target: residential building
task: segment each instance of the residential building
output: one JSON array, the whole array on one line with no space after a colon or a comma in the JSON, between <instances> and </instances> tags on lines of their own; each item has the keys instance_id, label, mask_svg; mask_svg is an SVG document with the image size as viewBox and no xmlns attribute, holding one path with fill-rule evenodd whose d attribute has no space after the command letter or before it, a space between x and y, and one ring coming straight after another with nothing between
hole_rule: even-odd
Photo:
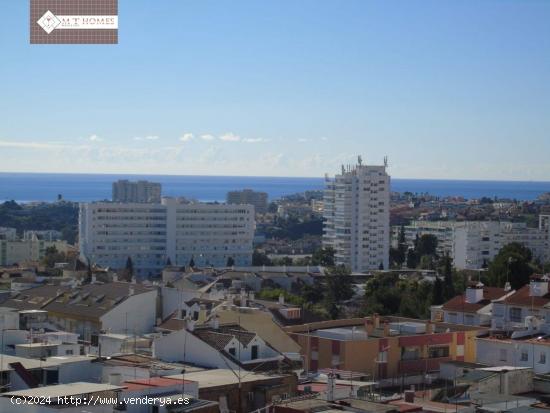
<instances>
[{"instance_id":1,"label":"residential building","mask_svg":"<svg viewBox=\"0 0 550 413\"><path fill-rule=\"evenodd\" d=\"M235 369L226 367L218 369L200 371L168 376L168 378L183 379L198 382L200 399L220 402L220 411L231 412L249 412L262 408L274 402L294 396L297 392L298 379L295 373L283 374L279 373L267 374Z\"/></svg>"},{"instance_id":2,"label":"residential building","mask_svg":"<svg viewBox=\"0 0 550 413\"><path fill-rule=\"evenodd\" d=\"M66 253L73 249L66 241L55 240L51 241L40 239L35 236L27 239L0 239L0 266L10 266L16 264L21 264L33 261L40 261L45 255L47 249L54 246L58 252Z\"/></svg>"},{"instance_id":3,"label":"residential building","mask_svg":"<svg viewBox=\"0 0 550 413\"><path fill-rule=\"evenodd\" d=\"M103 267L124 268L130 256L136 276L149 276L161 273L168 259L173 265L188 266L192 260L196 266L226 266L229 257L233 258L235 265L246 266L251 264L253 248L252 242L255 228L254 209L248 205L240 205L189 203L185 204L171 198L163 198L162 204L97 202L81 204L79 219L79 237L81 257Z\"/></svg>"},{"instance_id":4,"label":"residential building","mask_svg":"<svg viewBox=\"0 0 550 413\"><path fill-rule=\"evenodd\" d=\"M214 316L211 325L195 326L195 321L188 319L172 318L159 325L156 329L163 334L153 340L153 356L161 360L170 362L179 361L209 368L230 368L236 370L240 369L252 371L268 371L277 370L289 362L283 355L272 347L254 332L246 330L237 324L220 324L218 319Z\"/></svg>"},{"instance_id":5,"label":"residential building","mask_svg":"<svg viewBox=\"0 0 550 413\"><path fill-rule=\"evenodd\" d=\"M516 292L501 288L484 286L483 284L473 282L467 287L465 293L454 297L442 305L431 307L431 321L476 326L491 326L492 314L493 301L501 299Z\"/></svg>"},{"instance_id":6,"label":"residential building","mask_svg":"<svg viewBox=\"0 0 550 413\"><path fill-rule=\"evenodd\" d=\"M228 192L226 198L227 204L247 205L253 205L256 213L263 213L267 212L268 206L268 194L265 192L255 191L251 189L244 189L240 191L232 191Z\"/></svg>"},{"instance_id":7,"label":"residential building","mask_svg":"<svg viewBox=\"0 0 550 413\"><path fill-rule=\"evenodd\" d=\"M478 269L486 266L498 253L502 247L513 242L519 243L530 249L534 257L546 263L550 259L549 236L549 228L550 216L540 215L539 220L539 228L533 228L527 227L526 223L520 223L489 221L414 221L409 225L403 227L405 238L405 242L409 248L413 248L416 238L425 235L434 235L438 240L437 251L440 256L448 254L453 258L454 266L459 269ZM392 245L396 248L402 228L395 225L392 229Z\"/></svg>"},{"instance_id":8,"label":"residential building","mask_svg":"<svg viewBox=\"0 0 550 413\"><path fill-rule=\"evenodd\" d=\"M531 278L530 283L520 288L512 294L506 296L493 302L492 323L492 329L505 331L528 328L530 326L536 330L541 328L550 330L550 324L546 324L546 320L550 320L550 298L549 283L550 277L547 275L534 274Z\"/></svg>"},{"instance_id":9,"label":"residential building","mask_svg":"<svg viewBox=\"0 0 550 413\"><path fill-rule=\"evenodd\" d=\"M142 180L135 182L124 180L118 180L112 184L112 202L131 203L161 203L161 184Z\"/></svg>"},{"instance_id":10,"label":"residential building","mask_svg":"<svg viewBox=\"0 0 550 413\"><path fill-rule=\"evenodd\" d=\"M367 374L375 380L382 380L400 378L406 376L418 376L439 371L440 362L454 360L470 362L475 361L475 344L473 340L482 330L478 327L456 325L396 317L382 317L375 315L369 318L344 319L320 322L303 325L286 327L285 331L300 344L308 372L323 369L336 369Z\"/></svg>"},{"instance_id":11,"label":"residential building","mask_svg":"<svg viewBox=\"0 0 550 413\"><path fill-rule=\"evenodd\" d=\"M23 240L27 240L35 238L50 241L62 240L62 232L55 230L29 230L23 232Z\"/></svg>"},{"instance_id":12,"label":"residential building","mask_svg":"<svg viewBox=\"0 0 550 413\"><path fill-rule=\"evenodd\" d=\"M363 272L380 268L389 269L390 230L389 225L390 178L386 171L387 163L381 166L363 165L360 156L358 165L352 166L342 166L342 172L333 179L327 179L324 197L324 223L323 246L334 248L336 264L348 266L353 272Z\"/></svg>"},{"instance_id":13,"label":"residential building","mask_svg":"<svg viewBox=\"0 0 550 413\"><path fill-rule=\"evenodd\" d=\"M88 284L77 287L46 285L30 289L20 292L3 303L3 307L13 308L21 310L38 310L47 311L47 320L43 320L40 324L33 322L32 327L36 328L49 325L68 332L76 333L86 340L90 339L101 332L120 333L138 335L151 332L156 322L158 293L156 288L149 288L139 284L115 282L104 284Z\"/></svg>"},{"instance_id":14,"label":"residential building","mask_svg":"<svg viewBox=\"0 0 550 413\"><path fill-rule=\"evenodd\" d=\"M17 232L15 228L5 227L0 227L0 240L13 240L17 239Z\"/></svg>"}]
</instances>

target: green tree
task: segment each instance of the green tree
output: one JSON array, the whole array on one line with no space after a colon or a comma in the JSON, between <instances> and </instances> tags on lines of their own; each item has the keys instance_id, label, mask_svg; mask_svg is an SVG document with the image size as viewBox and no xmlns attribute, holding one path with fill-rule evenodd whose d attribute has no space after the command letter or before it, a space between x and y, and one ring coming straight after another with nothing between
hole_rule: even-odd
<instances>
[{"instance_id":1,"label":"green tree","mask_svg":"<svg viewBox=\"0 0 550 413\"><path fill-rule=\"evenodd\" d=\"M264 253L261 252L257 250L254 250L252 257L252 265L255 266L264 266L262 265L270 266L273 264L272 263L268 256Z\"/></svg>"},{"instance_id":2,"label":"green tree","mask_svg":"<svg viewBox=\"0 0 550 413\"><path fill-rule=\"evenodd\" d=\"M431 234L423 234L419 239L415 249L418 256L431 255L435 256L438 242L437 237Z\"/></svg>"},{"instance_id":3,"label":"green tree","mask_svg":"<svg viewBox=\"0 0 550 413\"><path fill-rule=\"evenodd\" d=\"M441 272L443 276L444 282L444 286L443 293L445 300L452 298L456 295L453 276L452 259L447 253L442 259Z\"/></svg>"},{"instance_id":4,"label":"green tree","mask_svg":"<svg viewBox=\"0 0 550 413\"><path fill-rule=\"evenodd\" d=\"M315 251L312 256L312 265L318 265L326 267L331 267L335 265L335 261L334 256L335 252L332 247L327 247L325 248L321 248Z\"/></svg>"},{"instance_id":5,"label":"green tree","mask_svg":"<svg viewBox=\"0 0 550 413\"><path fill-rule=\"evenodd\" d=\"M188 264L189 268L193 269L195 267L195 263L194 258L192 255L191 258Z\"/></svg>"},{"instance_id":6,"label":"green tree","mask_svg":"<svg viewBox=\"0 0 550 413\"><path fill-rule=\"evenodd\" d=\"M533 274L534 270L531 262L532 258L532 254L529 249L518 243L511 243L504 246L489 265L488 272L488 278L490 285L494 286L503 287L508 279L513 289L518 289L529 282L529 277Z\"/></svg>"},{"instance_id":7,"label":"green tree","mask_svg":"<svg viewBox=\"0 0 550 413\"><path fill-rule=\"evenodd\" d=\"M439 276L436 276L436 278L433 285L432 297L431 301L433 306L434 305L440 305L444 303L445 301L444 292L444 288L443 283Z\"/></svg>"},{"instance_id":8,"label":"green tree","mask_svg":"<svg viewBox=\"0 0 550 413\"><path fill-rule=\"evenodd\" d=\"M416 253L413 249L409 249L407 253L406 266L410 269L414 269L417 267L418 263L418 257Z\"/></svg>"},{"instance_id":9,"label":"green tree","mask_svg":"<svg viewBox=\"0 0 550 413\"><path fill-rule=\"evenodd\" d=\"M127 274L130 278L133 277L134 273L134 268L132 259L129 255L127 258L125 269Z\"/></svg>"},{"instance_id":10,"label":"green tree","mask_svg":"<svg viewBox=\"0 0 550 413\"><path fill-rule=\"evenodd\" d=\"M42 259L42 264L46 266L46 268L54 268L56 263L66 262L67 258L65 254L59 252L55 246L45 248L44 255Z\"/></svg>"}]
</instances>

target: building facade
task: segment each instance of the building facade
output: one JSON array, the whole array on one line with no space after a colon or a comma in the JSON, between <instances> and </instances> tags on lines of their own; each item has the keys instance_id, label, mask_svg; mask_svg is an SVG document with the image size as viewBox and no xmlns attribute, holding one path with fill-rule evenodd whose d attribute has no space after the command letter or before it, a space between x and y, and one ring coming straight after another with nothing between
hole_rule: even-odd
<instances>
[{"instance_id":1,"label":"building facade","mask_svg":"<svg viewBox=\"0 0 550 413\"><path fill-rule=\"evenodd\" d=\"M169 259L173 265L186 266L193 260L196 266L225 266L229 257L233 258L235 265L246 266L251 264L253 248L252 243L255 227L254 208L248 205L204 204L183 204L174 199L164 198L161 204L96 202L81 204L79 218L79 236L81 257L101 266L119 269L125 267L128 257L131 257L135 273L139 276L155 275L160 273Z\"/></svg>"},{"instance_id":2,"label":"building facade","mask_svg":"<svg viewBox=\"0 0 550 413\"><path fill-rule=\"evenodd\" d=\"M10 240L0 239L0 266L10 266L16 264L20 264L32 261L40 261L44 256L48 248L55 247L59 253L67 253L71 248L69 244L65 241L49 241L32 237L34 238L24 240L22 239L14 239Z\"/></svg>"},{"instance_id":3,"label":"building facade","mask_svg":"<svg viewBox=\"0 0 550 413\"><path fill-rule=\"evenodd\" d=\"M498 253L502 247L513 242L519 243L530 249L534 257L545 263L550 260L549 228L550 216L540 215L539 220L539 228L533 228L527 227L526 223L520 223L489 221L414 221L409 225L403 227L406 244L412 249L416 238L426 234L435 236L438 240L437 251L439 255L449 254L453 259L454 266L459 269L478 269L487 265ZM392 245L397 248L401 227L395 226L392 230Z\"/></svg>"},{"instance_id":4,"label":"building facade","mask_svg":"<svg viewBox=\"0 0 550 413\"><path fill-rule=\"evenodd\" d=\"M286 327L287 333L300 344L308 372L323 369L334 369L359 372L378 380L431 373L439 370L439 364L452 360L470 362L475 361L475 338L480 328L393 317L373 317L364 319L347 319L326 321L304 325Z\"/></svg>"},{"instance_id":5,"label":"building facade","mask_svg":"<svg viewBox=\"0 0 550 413\"><path fill-rule=\"evenodd\" d=\"M335 260L338 265L345 265L355 272L361 272L383 268L389 268L390 231L389 225L390 195L390 178L386 171L387 163L381 166L363 165L360 158L358 165L342 167L342 172L333 179L327 179L324 197L324 223L323 246L335 248Z\"/></svg>"},{"instance_id":6,"label":"building facade","mask_svg":"<svg viewBox=\"0 0 550 413\"><path fill-rule=\"evenodd\" d=\"M136 182L132 182L127 180L118 180L112 184L112 198L113 202L132 203L161 203L161 184L142 180Z\"/></svg>"},{"instance_id":7,"label":"building facade","mask_svg":"<svg viewBox=\"0 0 550 413\"><path fill-rule=\"evenodd\" d=\"M263 213L267 212L268 206L268 194L265 192L254 191L250 189L245 189L241 191L231 191L227 193L227 197L226 199L228 204L235 204L240 205L244 204L253 205L256 213Z\"/></svg>"}]
</instances>

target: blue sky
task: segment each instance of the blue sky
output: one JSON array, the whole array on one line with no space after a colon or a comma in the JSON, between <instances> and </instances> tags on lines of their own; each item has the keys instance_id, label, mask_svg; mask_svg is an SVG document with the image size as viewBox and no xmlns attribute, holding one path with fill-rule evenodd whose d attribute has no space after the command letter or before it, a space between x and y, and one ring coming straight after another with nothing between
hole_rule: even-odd
<instances>
[{"instance_id":1,"label":"blue sky","mask_svg":"<svg viewBox=\"0 0 550 413\"><path fill-rule=\"evenodd\" d=\"M392 176L403 178L436 178L550 180L550 1L520 0L404 0L400 1L338 0L251 0L119 0L119 45L28 45L28 0L5 0L2 5L5 17L0 27L0 171L297 176L318 176L339 171L339 164L352 162L359 153L368 163L380 163L387 154Z\"/></svg>"}]
</instances>

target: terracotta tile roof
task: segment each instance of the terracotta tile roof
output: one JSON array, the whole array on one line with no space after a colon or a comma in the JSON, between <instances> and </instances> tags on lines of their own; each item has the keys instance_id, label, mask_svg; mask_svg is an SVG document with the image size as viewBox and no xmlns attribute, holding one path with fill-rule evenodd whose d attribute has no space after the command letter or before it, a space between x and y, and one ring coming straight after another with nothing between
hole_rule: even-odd
<instances>
[{"instance_id":1,"label":"terracotta tile roof","mask_svg":"<svg viewBox=\"0 0 550 413\"><path fill-rule=\"evenodd\" d=\"M185 328L185 320L178 318L169 318L159 325L158 328L161 329L173 331L177 331L181 330Z\"/></svg>"},{"instance_id":2,"label":"terracotta tile roof","mask_svg":"<svg viewBox=\"0 0 550 413\"><path fill-rule=\"evenodd\" d=\"M492 300L497 300L501 298L508 293L502 288L492 287L483 287L483 298L480 302L476 303L467 303L465 297L467 296L464 294L456 296L445 303L444 302L442 309L446 311L454 311L468 313L475 313L484 307L491 303Z\"/></svg>"},{"instance_id":3,"label":"terracotta tile roof","mask_svg":"<svg viewBox=\"0 0 550 413\"><path fill-rule=\"evenodd\" d=\"M505 299L501 300L500 301L508 305L527 306L531 306L541 308L550 303L550 293L543 296L537 297L538 296L532 297L530 295L530 285L528 284L519 289L513 294Z\"/></svg>"}]
</instances>

